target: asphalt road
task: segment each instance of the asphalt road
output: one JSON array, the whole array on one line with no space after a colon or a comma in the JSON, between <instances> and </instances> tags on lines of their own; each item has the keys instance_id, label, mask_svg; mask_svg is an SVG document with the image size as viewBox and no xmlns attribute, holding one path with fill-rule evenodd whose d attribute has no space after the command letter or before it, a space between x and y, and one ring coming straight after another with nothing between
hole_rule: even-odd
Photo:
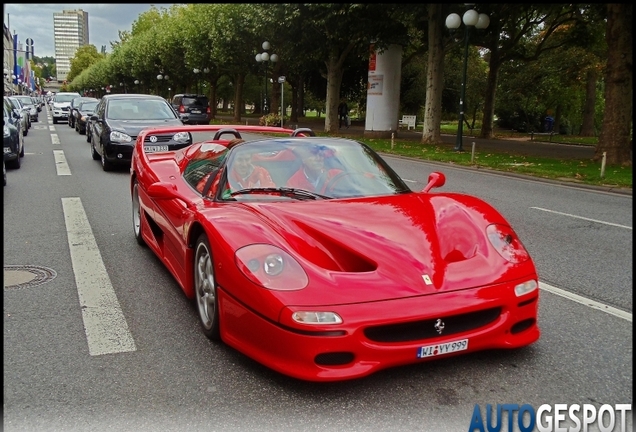
<instances>
[{"instance_id":1,"label":"asphalt road","mask_svg":"<svg viewBox=\"0 0 636 432\"><path fill-rule=\"evenodd\" d=\"M632 196L393 157L386 158L414 190L422 188L430 171L444 171L448 183L440 190L475 194L501 210L518 233L535 260L541 281L539 320L542 335L539 341L523 350L484 352L383 371L364 379L324 385L301 382L270 371L224 345L212 343L201 334L195 306L187 300L172 277L148 249L138 246L133 237L128 171L103 172L98 161L92 160L85 138L64 124L52 125L44 120L27 135L22 169L8 171L8 183L4 190L4 272L14 267L41 272L42 279L30 284L9 287L4 279L4 431L284 431L467 431L476 405L484 412L487 404L528 404L536 409L543 404L589 404L599 408L603 404L630 404L633 397L633 284L632 231L633 215ZM97 353L87 330L82 295L96 285L111 285L115 297L108 298L115 324L124 318L123 336L109 340L121 350L106 354ZM99 278L85 286L84 274L100 274ZM633 415L628 415L626 430L633 430ZM85 255L73 255L81 247Z\"/></svg>"}]
</instances>

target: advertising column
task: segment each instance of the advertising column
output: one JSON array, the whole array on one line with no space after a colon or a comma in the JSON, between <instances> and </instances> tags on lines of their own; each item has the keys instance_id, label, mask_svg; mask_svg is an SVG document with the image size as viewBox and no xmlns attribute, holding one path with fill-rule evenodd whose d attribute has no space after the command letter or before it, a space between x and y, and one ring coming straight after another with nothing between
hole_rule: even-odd
<instances>
[{"instance_id":1,"label":"advertising column","mask_svg":"<svg viewBox=\"0 0 636 432\"><path fill-rule=\"evenodd\" d=\"M383 138L390 138L392 133L397 132L399 109L400 93L402 47L398 45L392 45L380 54L371 43L368 75L367 96L367 106L364 135L368 137Z\"/></svg>"}]
</instances>

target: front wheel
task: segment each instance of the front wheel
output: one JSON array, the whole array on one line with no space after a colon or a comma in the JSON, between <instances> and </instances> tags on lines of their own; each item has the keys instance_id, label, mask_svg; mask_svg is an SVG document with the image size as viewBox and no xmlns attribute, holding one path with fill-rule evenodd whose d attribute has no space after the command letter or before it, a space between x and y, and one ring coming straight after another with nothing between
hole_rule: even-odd
<instances>
[{"instance_id":1,"label":"front wheel","mask_svg":"<svg viewBox=\"0 0 636 432\"><path fill-rule=\"evenodd\" d=\"M144 247L146 244L142 237L142 227L143 211L140 204L139 195L139 188L138 181L134 179L132 190L132 211L133 227L135 238L138 244Z\"/></svg>"},{"instance_id":2,"label":"front wheel","mask_svg":"<svg viewBox=\"0 0 636 432\"><path fill-rule=\"evenodd\" d=\"M199 237L196 243L193 271L194 271L195 298L198 311L203 332L209 339L216 341L220 341L220 327L218 311L218 301L215 280L213 262L210 246L206 235L203 233Z\"/></svg>"},{"instance_id":3,"label":"front wheel","mask_svg":"<svg viewBox=\"0 0 636 432\"><path fill-rule=\"evenodd\" d=\"M103 170L104 171L112 171L113 169L113 164L109 161L106 158L105 150L103 145L100 146L101 152L101 162Z\"/></svg>"}]
</instances>

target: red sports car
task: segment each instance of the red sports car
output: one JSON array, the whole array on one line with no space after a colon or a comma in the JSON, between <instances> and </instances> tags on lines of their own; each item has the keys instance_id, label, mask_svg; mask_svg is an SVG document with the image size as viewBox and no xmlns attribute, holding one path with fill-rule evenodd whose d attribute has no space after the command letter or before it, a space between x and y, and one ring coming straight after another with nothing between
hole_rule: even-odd
<instances>
[{"instance_id":1,"label":"red sports car","mask_svg":"<svg viewBox=\"0 0 636 432\"><path fill-rule=\"evenodd\" d=\"M131 188L134 234L139 244L147 246L162 260L188 297L194 299L204 333L209 339L221 341L274 370L305 381L333 381L363 377L381 369L488 349L520 348L537 341L540 336L537 320L539 294L536 267L513 228L495 208L478 198L462 194L430 191L445 184L444 174L431 172L427 185L420 191L412 191L381 157L365 144L349 139L316 137L309 129L292 130L275 127L209 125L145 129L137 139L131 163ZM215 133L213 138L173 152L158 152L144 144L147 133L167 134L182 131ZM249 140L241 142L237 138L254 133Z\"/></svg>"}]
</instances>

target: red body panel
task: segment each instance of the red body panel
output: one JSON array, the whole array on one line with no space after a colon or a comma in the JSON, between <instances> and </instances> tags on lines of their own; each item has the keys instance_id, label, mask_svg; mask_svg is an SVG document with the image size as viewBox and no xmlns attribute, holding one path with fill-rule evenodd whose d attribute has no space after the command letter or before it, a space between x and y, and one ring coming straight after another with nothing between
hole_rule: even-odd
<instances>
[{"instance_id":1,"label":"red body panel","mask_svg":"<svg viewBox=\"0 0 636 432\"><path fill-rule=\"evenodd\" d=\"M468 338L468 350L459 353L496 348L517 348L537 341L540 333L537 325L538 289L517 297L515 285L531 280L539 281L531 258L516 264L509 262L492 246L485 229L492 224L507 226L507 222L497 210L478 198L460 194L418 192L372 197L327 200L222 202L202 198L182 177L181 172L188 161L191 150L145 155L137 142L131 167L131 178L139 182L141 209L158 226L161 236L142 223L143 239L171 272L189 297L193 297L192 276L192 230L202 230L210 240L218 289L222 341L275 370L304 380L329 381L361 377L383 368L423 361L415 356L420 346ZM234 253L239 249L250 244L268 244L276 246L293 256L306 272L309 282L305 289L286 291L268 290L249 280L236 265ZM450 335L398 342L374 342L365 335L366 328L449 318L500 307L496 318L478 327ZM313 309L334 312L344 319L341 324L301 325L291 319L292 311ZM146 191L157 182L170 185L176 198L151 199ZM318 365L315 356L343 352L353 360L337 365ZM240 131L290 133L290 130L252 126L233 126ZM214 131L229 126L189 126L181 128L166 128L161 131L196 130Z\"/></svg>"}]
</instances>

